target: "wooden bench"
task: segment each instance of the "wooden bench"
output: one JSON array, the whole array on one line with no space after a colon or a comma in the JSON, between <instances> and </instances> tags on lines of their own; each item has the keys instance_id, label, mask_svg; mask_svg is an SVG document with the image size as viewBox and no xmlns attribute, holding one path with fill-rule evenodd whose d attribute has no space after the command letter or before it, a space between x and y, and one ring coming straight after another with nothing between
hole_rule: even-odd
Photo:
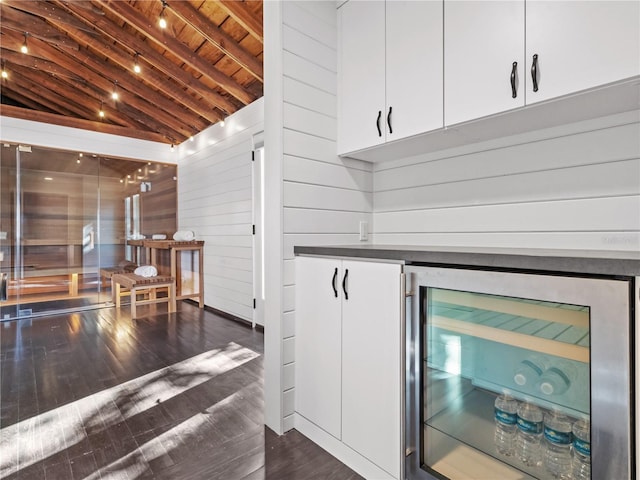
<instances>
[{"instance_id":1,"label":"wooden bench","mask_svg":"<svg viewBox=\"0 0 640 480\"><path fill-rule=\"evenodd\" d=\"M145 277L130 273L118 273L111 276L113 302L118 309L121 305L121 297L127 293L122 291L122 287L126 288L130 294L131 300L131 316L133 319L137 318L137 306L142 305L154 304L168 302L168 313L176 312L176 287L174 277L167 276ZM143 291L148 291L149 295L149 299L141 300L137 300L137 294ZM168 292L167 297L157 297L157 290L166 288Z\"/></svg>"}]
</instances>

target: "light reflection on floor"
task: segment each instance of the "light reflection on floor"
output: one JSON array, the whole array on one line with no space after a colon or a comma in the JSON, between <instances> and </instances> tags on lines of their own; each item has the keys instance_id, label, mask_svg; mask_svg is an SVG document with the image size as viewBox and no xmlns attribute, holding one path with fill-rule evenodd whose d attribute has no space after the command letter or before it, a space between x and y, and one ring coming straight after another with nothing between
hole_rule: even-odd
<instances>
[{"instance_id":1,"label":"light reflection on floor","mask_svg":"<svg viewBox=\"0 0 640 480\"><path fill-rule=\"evenodd\" d=\"M236 392L205 411L197 414L187 419L172 429L157 436L142 445L136 450L103 467L83 480L117 480L123 478L136 478L149 471L148 462L167 454L166 446L176 437L186 437L207 423L209 416L224 408L237 397L241 396L243 392Z\"/></svg>"},{"instance_id":2,"label":"light reflection on floor","mask_svg":"<svg viewBox=\"0 0 640 480\"><path fill-rule=\"evenodd\" d=\"M85 440L88 435L96 433L151 408L209 380L214 377L231 370L259 356L256 352L230 341L224 348L209 351L57 408L0 430L0 478L3 478ZM156 456L161 444L159 437L140 446L140 451L134 452L101 469L102 477L98 471L94 478L109 478L107 470L112 471L120 465L138 469L127 457L142 453L147 461ZM195 427L207 419L203 412L188 419L166 433ZM226 399L206 411L213 410L225 403ZM136 472L130 471L131 478L135 478ZM58 435L62 429L64 436Z\"/></svg>"}]
</instances>

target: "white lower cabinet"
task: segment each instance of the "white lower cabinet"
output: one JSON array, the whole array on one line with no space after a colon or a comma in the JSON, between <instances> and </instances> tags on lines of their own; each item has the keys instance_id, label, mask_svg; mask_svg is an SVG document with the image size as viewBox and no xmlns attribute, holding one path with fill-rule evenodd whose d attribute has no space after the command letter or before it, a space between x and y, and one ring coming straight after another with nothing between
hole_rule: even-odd
<instances>
[{"instance_id":1,"label":"white lower cabinet","mask_svg":"<svg viewBox=\"0 0 640 480\"><path fill-rule=\"evenodd\" d=\"M395 264L310 257L297 257L296 263L296 412L393 477L400 478L401 451L400 425L401 421L401 310L402 302L401 283L402 265Z\"/></svg>"}]
</instances>

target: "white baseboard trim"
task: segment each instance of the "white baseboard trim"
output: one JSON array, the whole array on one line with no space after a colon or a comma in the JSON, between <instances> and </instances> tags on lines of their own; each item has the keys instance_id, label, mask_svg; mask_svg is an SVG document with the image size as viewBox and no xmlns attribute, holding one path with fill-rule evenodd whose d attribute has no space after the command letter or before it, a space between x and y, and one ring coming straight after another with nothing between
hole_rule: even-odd
<instances>
[{"instance_id":1,"label":"white baseboard trim","mask_svg":"<svg viewBox=\"0 0 640 480\"><path fill-rule=\"evenodd\" d=\"M398 480L382 469L322 429L297 413L294 413L294 427L301 433L363 477L369 480Z\"/></svg>"}]
</instances>

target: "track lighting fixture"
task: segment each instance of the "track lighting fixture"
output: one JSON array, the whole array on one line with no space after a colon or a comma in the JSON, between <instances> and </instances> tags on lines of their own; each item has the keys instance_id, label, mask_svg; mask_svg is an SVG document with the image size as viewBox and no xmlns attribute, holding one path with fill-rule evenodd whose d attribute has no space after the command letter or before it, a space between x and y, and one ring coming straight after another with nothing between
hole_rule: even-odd
<instances>
[{"instance_id":1,"label":"track lighting fixture","mask_svg":"<svg viewBox=\"0 0 640 480\"><path fill-rule=\"evenodd\" d=\"M161 29L166 29L167 25L167 21L165 17L165 9L167 5L165 1L161 0L162 2L162 9L159 18L159 25Z\"/></svg>"},{"instance_id":2,"label":"track lighting fixture","mask_svg":"<svg viewBox=\"0 0 640 480\"><path fill-rule=\"evenodd\" d=\"M28 52L27 38L28 34L26 31L24 34L24 40L22 45L20 49L23 54L27 54Z\"/></svg>"},{"instance_id":3,"label":"track lighting fixture","mask_svg":"<svg viewBox=\"0 0 640 480\"><path fill-rule=\"evenodd\" d=\"M119 96L118 92L117 91L117 80L115 80L114 83L114 87L112 92L111 97L113 100L118 100Z\"/></svg>"},{"instance_id":4,"label":"track lighting fixture","mask_svg":"<svg viewBox=\"0 0 640 480\"><path fill-rule=\"evenodd\" d=\"M134 72L138 74L141 72L141 68L138 62L139 53L136 52L134 56L134 64L133 68Z\"/></svg>"}]
</instances>

